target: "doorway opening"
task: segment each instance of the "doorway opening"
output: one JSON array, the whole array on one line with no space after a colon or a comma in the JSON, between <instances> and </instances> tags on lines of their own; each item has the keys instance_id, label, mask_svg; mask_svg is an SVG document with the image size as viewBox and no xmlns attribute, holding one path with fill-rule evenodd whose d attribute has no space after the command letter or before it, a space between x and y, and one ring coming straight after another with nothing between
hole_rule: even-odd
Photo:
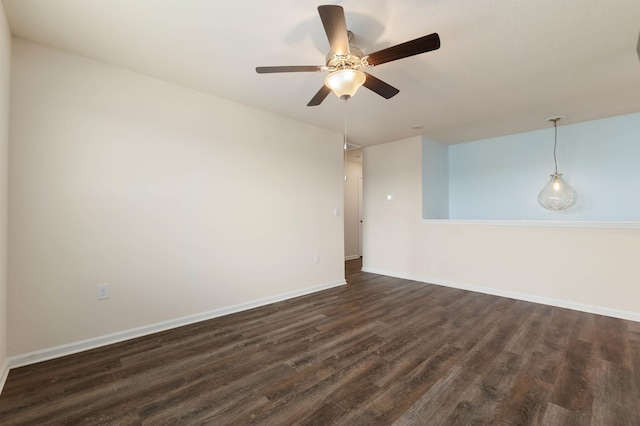
<instances>
[{"instance_id":1,"label":"doorway opening","mask_svg":"<svg viewBox=\"0 0 640 426\"><path fill-rule=\"evenodd\" d=\"M345 170L346 179L344 183L344 245L345 261L360 259L363 253L363 175L363 152L362 148L349 144L346 155Z\"/></svg>"}]
</instances>

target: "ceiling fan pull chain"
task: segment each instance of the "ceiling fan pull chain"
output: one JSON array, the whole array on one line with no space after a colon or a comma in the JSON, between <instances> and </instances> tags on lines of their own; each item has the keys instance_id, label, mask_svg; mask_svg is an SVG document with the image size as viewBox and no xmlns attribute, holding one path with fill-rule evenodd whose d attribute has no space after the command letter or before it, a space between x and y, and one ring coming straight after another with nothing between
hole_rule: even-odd
<instances>
[{"instance_id":1,"label":"ceiling fan pull chain","mask_svg":"<svg viewBox=\"0 0 640 426\"><path fill-rule=\"evenodd\" d=\"M343 108L344 116L344 143L343 147L346 152L347 148L347 104L347 100L345 97L344 102L344 110Z\"/></svg>"},{"instance_id":2,"label":"ceiling fan pull chain","mask_svg":"<svg viewBox=\"0 0 640 426\"><path fill-rule=\"evenodd\" d=\"M344 133L343 156L343 164L344 176L344 180L347 181L347 102L348 98L344 98Z\"/></svg>"}]
</instances>

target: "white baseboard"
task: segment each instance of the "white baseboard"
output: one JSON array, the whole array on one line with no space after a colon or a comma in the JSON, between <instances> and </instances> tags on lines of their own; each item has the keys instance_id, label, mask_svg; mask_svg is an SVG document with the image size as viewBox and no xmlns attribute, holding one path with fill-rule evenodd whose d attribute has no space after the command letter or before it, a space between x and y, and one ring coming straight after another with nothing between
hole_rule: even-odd
<instances>
[{"instance_id":1,"label":"white baseboard","mask_svg":"<svg viewBox=\"0 0 640 426\"><path fill-rule=\"evenodd\" d=\"M345 256L345 261L358 259L362 256L358 255L348 255L350 256Z\"/></svg>"},{"instance_id":2,"label":"white baseboard","mask_svg":"<svg viewBox=\"0 0 640 426\"><path fill-rule=\"evenodd\" d=\"M4 378L8 373L9 369L20 367L84 351L136 338L214 318L255 308L305 295L347 284L344 279L299 290L256 300L249 302L174 319L97 337L9 357L5 366Z\"/></svg>"},{"instance_id":3,"label":"white baseboard","mask_svg":"<svg viewBox=\"0 0 640 426\"><path fill-rule=\"evenodd\" d=\"M522 293L467 284L446 280L414 276L407 274L373 268L363 267L362 271L378 274L449 287L481 293L541 304L611 317L640 322L640 313L577 303L569 301L538 296Z\"/></svg>"},{"instance_id":4,"label":"white baseboard","mask_svg":"<svg viewBox=\"0 0 640 426\"><path fill-rule=\"evenodd\" d=\"M2 366L2 369L0 377L0 393L1 393L3 389L7 379L9 372L10 369L8 360L5 360L5 361Z\"/></svg>"}]
</instances>

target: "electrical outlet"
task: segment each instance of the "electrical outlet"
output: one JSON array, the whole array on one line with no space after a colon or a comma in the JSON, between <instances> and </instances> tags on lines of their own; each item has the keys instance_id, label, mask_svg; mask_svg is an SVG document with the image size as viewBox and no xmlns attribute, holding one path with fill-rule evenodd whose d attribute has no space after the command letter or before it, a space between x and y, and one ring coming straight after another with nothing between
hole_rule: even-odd
<instances>
[{"instance_id":1,"label":"electrical outlet","mask_svg":"<svg viewBox=\"0 0 640 426\"><path fill-rule=\"evenodd\" d=\"M109 284L101 284L103 285L98 285L97 299L99 300L108 299L110 296L110 288Z\"/></svg>"},{"instance_id":2,"label":"electrical outlet","mask_svg":"<svg viewBox=\"0 0 640 426\"><path fill-rule=\"evenodd\" d=\"M320 255L318 254L317 253L314 257L314 264L318 264L320 261Z\"/></svg>"}]
</instances>

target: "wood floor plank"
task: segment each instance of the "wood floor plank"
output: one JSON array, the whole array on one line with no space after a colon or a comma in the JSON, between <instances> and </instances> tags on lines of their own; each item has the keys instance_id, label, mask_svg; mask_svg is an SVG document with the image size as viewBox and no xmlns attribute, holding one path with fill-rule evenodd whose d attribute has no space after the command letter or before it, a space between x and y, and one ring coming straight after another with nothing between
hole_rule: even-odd
<instances>
[{"instance_id":1,"label":"wood floor plank","mask_svg":"<svg viewBox=\"0 0 640 426\"><path fill-rule=\"evenodd\" d=\"M638 397L637 381L632 371L621 365L600 359L598 367L595 371L594 401L593 406L592 425L603 425L607 424L625 426L639 425L640 416L640 403Z\"/></svg>"},{"instance_id":2,"label":"wood floor plank","mask_svg":"<svg viewBox=\"0 0 640 426\"><path fill-rule=\"evenodd\" d=\"M447 344L449 336L440 329L434 329L432 334L423 339L411 337L411 343L407 344L401 351L396 351L392 353L385 353L383 357L386 361L379 370L371 373L369 380L378 386L386 388L411 373L411 372L429 359L443 347Z\"/></svg>"},{"instance_id":3,"label":"wood floor plank","mask_svg":"<svg viewBox=\"0 0 640 426\"><path fill-rule=\"evenodd\" d=\"M462 350L453 346L445 345L427 359L421 363L403 377L387 387L385 392L366 405L357 413L352 413L344 419L347 424L354 422L358 424L390 424L399 419L424 393L438 382L455 364Z\"/></svg>"},{"instance_id":4,"label":"wood floor plank","mask_svg":"<svg viewBox=\"0 0 640 426\"><path fill-rule=\"evenodd\" d=\"M272 404L259 411L251 413L249 417L237 419L239 424L260 424L264 422L275 424L295 423L300 421L311 411L317 410L322 403L345 384L365 376L373 369L382 362L380 358L371 354L367 354L322 380L316 381L309 386L294 392L290 392L273 400Z\"/></svg>"},{"instance_id":5,"label":"wood floor plank","mask_svg":"<svg viewBox=\"0 0 640 426\"><path fill-rule=\"evenodd\" d=\"M519 374L514 384L507 394L497 410L491 424L526 425L537 425L542 424L542 420L547 403L552 392L552 388L549 384L537 380L526 374Z\"/></svg>"},{"instance_id":6,"label":"wood floor plank","mask_svg":"<svg viewBox=\"0 0 640 426\"><path fill-rule=\"evenodd\" d=\"M473 424L482 423L493 417L496 411L509 395L517 379L517 375L522 372L522 367L525 361L523 356L506 351L502 351L497 355L495 359L488 367L488 372L478 376L477 380L459 397L464 400L469 401L471 405L467 407L467 412L471 417L467 419L468 424ZM456 418L462 421L462 417L459 414ZM472 410L468 410L471 406L475 408Z\"/></svg>"},{"instance_id":7,"label":"wood floor plank","mask_svg":"<svg viewBox=\"0 0 640 426\"><path fill-rule=\"evenodd\" d=\"M459 366L455 366L444 374L441 380L425 393L399 418L393 424L396 426L407 426L421 424L435 425L442 424L456 407L459 402L460 395L477 380L478 376Z\"/></svg>"},{"instance_id":8,"label":"wood floor plank","mask_svg":"<svg viewBox=\"0 0 640 426\"><path fill-rule=\"evenodd\" d=\"M536 309L527 317L524 320L516 330L516 331L505 346L504 350L516 354L525 354L530 352L538 343L542 337L546 326L548 323L548 317L541 309Z\"/></svg>"},{"instance_id":9,"label":"wood floor plank","mask_svg":"<svg viewBox=\"0 0 640 426\"><path fill-rule=\"evenodd\" d=\"M631 363L627 324L624 320L602 316L596 316L597 329L599 340L598 348L600 357L607 361L629 367Z\"/></svg>"},{"instance_id":10,"label":"wood floor plank","mask_svg":"<svg viewBox=\"0 0 640 426\"><path fill-rule=\"evenodd\" d=\"M630 345L632 368L631 366L632 378L635 383L635 392L631 395L636 394L640 394L640 341L630 340Z\"/></svg>"},{"instance_id":11,"label":"wood floor plank","mask_svg":"<svg viewBox=\"0 0 640 426\"><path fill-rule=\"evenodd\" d=\"M504 400L516 379L516 375L521 371L524 361L522 356L505 351L502 351L494 360L483 374L473 374L477 378L457 394L457 399L450 404L446 411L442 412L438 410L432 424L452 424L487 424L492 419L497 408ZM470 372L461 363L463 371Z\"/></svg>"},{"instance_id":12,"label":"wood floor plank","mask_svg":"<svg viewBox=\"0 0 640 426\"><path fill-rule=\"evenodd\" d=\"M342 383L341 386L329 395L323 400L321 405L316 405L315 409L305 410L309 413L304 415L300 422L304 424L312 424L323 425L339 423L341 418L350 413L355 412L366 402L376 397L383 392L383 389L371 383L368 379L368 373L378 368L383 361L378 359L378 362L369 364L368 369Z\"/></svg>"},{"instance_id":13,"label":"wood floor plank","mask_svg":"<svg viewBox=\"0 0 640 426\"><path fill-rule=\"evenodd\" d=\"M544 413L541 424L544 425L580 426L591 425L591 417L589 413L578 412L567 410L552 403L548 403Z\"/></svg>"},{"instance_id":14,"label":"wood floor plank","mask_svg":"<svg viewBox=\"0 0 640 426\"><path fill-rule=\"evenodd\" d=\"M381 339L375 333L375 328L371 328L368 333L355 335L348 339L343 339L335 345L328 346L326 350L317 355L312 362L302 364L287 359L286 364L296 366L296 373L284 377L277 381L273 382L265 394L271 401L277 401L284 398L293 393L301 393L313 386L319 381L326 379L342 369L347 368L362 357L373 354L372 348L382 343Z\"/></svg>"},{"instance_id":15,"label":"wood floor plank","mask_svg":"<svg viewBox=\"0 0 640 426\"><path fill-rule=\"evenodd\" d=\"M411 425L640 425L640 323L368 273L360 271L361 258L345 263L347 285L33 365L11 370L0 399L0 425L96 424L154 425L199 424L226 425L340 424L359 425L384 424Z\"/></svg>"},{"instance_id":16,"label":"wood floor plank","mask_svg":"<svg viewBox=\"0 0 640 426\"><path fill-rule=\"evenodd\" d=\"M558 376L558 372L561 365L561 356L562 354L548 353L537 350L534 350L527 355L526 363L523 367L523 370L532 377L550 384L553 385L556 383Z\"/></svg>"},{"instance_id":17,"label":"wood floor plank","mask_svg":"<svg viewBox=\"0 0 640 426\"><path fill-rule=\"evenodd\" d=\"M593 346L591 343L573 339L569 344L565 353L564 361L560 369L558 379L554 388L554 392L550 402L572 411L591 412L591 408L593 400L593 393L594 387L593 383L596 360L593 351Z\"/></svg>"}]
</instances>

